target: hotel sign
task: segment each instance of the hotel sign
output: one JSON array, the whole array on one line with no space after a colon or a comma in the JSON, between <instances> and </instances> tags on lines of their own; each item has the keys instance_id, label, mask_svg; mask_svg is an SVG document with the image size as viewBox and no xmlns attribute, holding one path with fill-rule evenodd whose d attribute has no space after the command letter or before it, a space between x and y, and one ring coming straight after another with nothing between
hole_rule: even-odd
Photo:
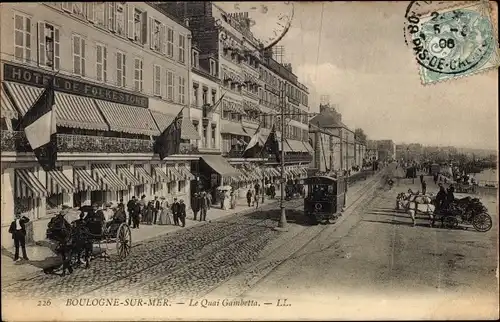
<instances>
[{"instance_id":1,"label":"hotel sign","mask_svg":"<svg viewBox=\"0 0 500 322\"><path fill-rule=\"evenodd\" d=\"M148 97L129 93L97 85L87 82L67 78L60 76L55 76L54 85L55 90L57 91L103 100L140 107L147 108L149 102ZM10 81L40 87L44 87L52 77L50 73L45 73L31 69L8 64L4 64L4 70L3 77L5 81Z\"/></svg>"}]
</instances>

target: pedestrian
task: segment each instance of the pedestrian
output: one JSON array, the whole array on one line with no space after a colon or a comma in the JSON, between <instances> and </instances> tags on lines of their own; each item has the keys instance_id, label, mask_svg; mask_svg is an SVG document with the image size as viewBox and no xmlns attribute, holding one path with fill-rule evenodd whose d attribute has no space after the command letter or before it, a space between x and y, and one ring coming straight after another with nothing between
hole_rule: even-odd
<instances>
[{"instance_id":1,"label":"pedestrian","mask_svg":"<svg viewBox=\"0 0 500 322\"><path fill-rule=\"evenodd\" d=\"M119 201L118 205L117 206L118 209L120 209L120 206L123 211L125 207L124 206L123 198L122 197Z\"/></svg>"},{"instance_id":2,"label":"pedestrian","mask_svg":"<svg viewBox=\"0 0 500 322\"><path fill-rule=\"evenodd\" d=\"M425 195L426 193L426 183L423 179L421 183L422 187L422 194Z\"/></svg>"},{"instance_id":3,"label":"pedestrian","mask_svg":"<svg viewBox=\"0 0 500 322\"><path fill-rule=\"evenodd\" d=\"M212 201L212 196L210 192L207 192L206 195L208 204L208 208L206 209L210 210L211 209Z\"/></svg>"},{"instance_id":4,"label":"pedestrian","mask_svg":"<svg viewBox=\"0 0 500 322\"><path fill-rule=\"evenodd\" d=\"M149 201L145 210L145 220L147 225L152 225L153 221L154 210L154 203L153 201Z\"/></svg>"},{"instance_id":5,"label":"pedestrian","mask_svg":"<svg viewBox=\"0 0 500 322\"><path fill-rule=\"evenodd\" d=\"M270 186L270 190L271 198L274 199L275 199L276 195L276 188L274 184L271 184Z\"/></svg>"},{"instance_id":6,"label":"pedestrian","mask_svg":"<svg viewBox=\"0 0 500 322\"><path fill-rule=\"evenodd\" d=\"M153 224L156 224L157 222L158 216L160 212L161 208L161 202L156 195L154 198L153 221Z\"/></svg>"},{"instance_id":7,"label":"pedestrian","mask_svg":"<svg viewBox=\"0 0 500 322\"><path fill-rule=\"evenodd\" d=\"M180 209L179 207L180 205L176 198L174 198L174 200L171 206L171 209L173 216L174 225L178 226L179 224L179 213Z\"/></svg>"},{"instance_id":8,"label":"pedestrian","mask_svg":"<svg viewBox=\"0 0 500 322\"><path fill-rule=\"evenodd\" d=\"M199 193L195 193L192 199L192 203L191 205L193 212L194 221L198 220L197 219L197 216L198 212L200 209L200 198ZM201 221L201 218L200 219Z\"/></svg>"},{"instance_id":9,"label":"pedestrian","mask_svg":"<svg viewBox=\"0 0 500 322\"><path fill-rule=\"evenodd\" d=\"M223 190L221 190L219 191L221 204L221 209L224 209L225 197L225 191Z\"/></svg>"},{"instance_id":10,"label":"pedestrian","mask_svg":"<svg viewBox=\"0 0 500 322\"><path fill-rule=\"evenodd\" d=\"M133 214L135 206L136 201L137 201L135 196L132 196L132 199L128 201L127 205L128 219L128 225L131 226L132 226L132 222Z\"/></svg>"},{"instance_id":11,"label":"pedestrian","mask_svg":"<svg viewBox=\"0 0 500 322\"><path fill-rule=\"evenodd\" d=\"M434 183L437 184L438 179L438 175L436 174L434 174L433 179Z\"/></svg>"},{"instance_id":12,"label":"pedestrian","mask_svg":"<svg viewBox=\"0 0 500 322\"><path fill-rule=\"evenodd\" d=\"M184 202L182 198L179 202L178 207L178 217L180 220L182 224L182 227L185 227L186 209L186 204L185 206Z\"/></svg>"},{"instance_id":13,"label":"pedestrian","mask_svg":"<svg viewBox=\"0 0 500 322\"><path fill-rule=\"evenodd\" d=\"M137 201L137 202L134 203L133 208L132 215L133 227L131 228L139 228L139 225L141 221L142 210L143 208L141 203Z\"/></svg>"},{"instance_id":14,"label":"pedestrian","mask_svg":"<svg viewBox=\"0 0 500 322\"><path fill-rule=\"evenodd\" d=\"M25 246L26 230L26 224L30 221L28 217L24 216L21 216L20 212L16 212L15 219L11 224L9 228L9 234L10 232L14 241L15 248L15 252L14 261L20 261L19 254L19 248L21 247L23 255L23 259L29 260L27 255Z\"/></svg>"},{"instance_id":15,"label":"pedestrian","mask_svg":"<svg viewBox=\"0 0 500 322\"><path fill-rule=\"evenodd\" d=\"M246 197L247 201L248 207L251 207L252 197L252 193L251 189L248 189Z\"/></svg>"},{"instance_id":16,"label":"pedestrian","mask_svg":"<svg viewBox=\"0 0 500 322\"><path fill-rule=\"evenodd\" d=\"M424 180L424 176L422 173L420 176L420 181L422 184Z\"/></svg>"},{"instance_id":17,"label":"pedestrian","mask_svg":"<svg viewBox=\"0 0 500 322\"><path fill-rule=\"evenodd\" d=\"M201 212L200 217L200 221L206 221L206 219L208 208L208 199L206 193L204 192L200 199L200 206Z\"/></svg>"}]
</instances>

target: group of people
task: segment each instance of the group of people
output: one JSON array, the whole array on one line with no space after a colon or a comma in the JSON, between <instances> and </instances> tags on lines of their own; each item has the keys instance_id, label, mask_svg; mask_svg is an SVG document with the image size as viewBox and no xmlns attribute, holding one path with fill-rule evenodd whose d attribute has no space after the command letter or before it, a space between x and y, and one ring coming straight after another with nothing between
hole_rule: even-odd
<instances>
[{"instance_id":1,"label":"group of people","mask_svg":"<svg viewBox=\"0 0 500 322\"><path fill-rule=\"evenodd\" d=\"M200 212L199 222L200 221L206 221L208 211L211 207L212 203L212 198L211 194L203 191L202 192L198 192L193 195L191 207L192 207L194 219L196 221L198 216L198 212Z\"/></svg>"},{"instance_id":2,"label":"group of people","mask_svg":"<svg viewBox=\"0 0 500 322\"><path fill-rule=\"evenodd\" d=\"M169 225L173 224L179 226L185 227L186 209L186 205L183 199L174 198L173 202L170 206L164 197L159 198L156 195L153 200L147 201L145 194L138 200L135 195L127 204L128 220L128 225L135 229L138 229L141 223L149 225L157 224L162 225Z\"/></svg>"},{"instance_id":3,"label":"group of people","mask_svg":"<svg viewBox=\"0 0 500 322\"><path fill-rule=\"evenodd\" d=\"M249 188L246 195L246 199L247 201L248 207L252 207L255 205L257 209L259 202L259 198L261 198L260 193L261 195L261 188L258 182L254 186Z\"/></svg>"},{"instance_id":4,"label":"group of people","mask_svg":"<svg viewBox=\"0 0 500 322\"><path fill-rule=\"evenodd\" d=\"M450 205L455 199L454 194L454 188L452 184L447 190L440 182L439 184L439 190L436 196L435 201L436 212L437 212L442 209L447 209Z\"/></svg>"}]
</instances>

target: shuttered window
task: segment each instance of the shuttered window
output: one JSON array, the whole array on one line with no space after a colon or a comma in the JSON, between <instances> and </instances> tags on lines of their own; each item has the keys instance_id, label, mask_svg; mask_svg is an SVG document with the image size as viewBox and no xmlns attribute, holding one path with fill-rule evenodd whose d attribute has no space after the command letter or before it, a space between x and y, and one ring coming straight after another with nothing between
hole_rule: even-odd
<instances>
[{"instance_id":1,"label":"shuttered window","mask_svg":"<svg viewBox=\"0 0 500 322\"><path fill-rule=\"evenodd\" d=\"M105 45L101 44L97 44L96 49L96 54L97 58L96 63L96 72L97 80L101 82L106 82L107 80L107 49Z\"/></svg>"},{"instance_id":2,"label":"shuttered window","mask_svg":"<svg viewBox=\"0 0 500 322\"><path fill-rule=\"evenodd\" d=\"M167 77L167 82L166 80L167 88L167 100L172 101L174 101L174 74L172 71L168 70L167 71L166 75Z\"/></svg>"},{"instance_id":3,"label":"shuttered window","mask_svg":"<svg viewBox=\"0 0 500 322\"><path fill-rule=\"evenodd\" d=\"M161 66L157 65L154 65L154 76L153 83L154 81L153 87L154 95L157 96L161 96Z\"/></svg>"},{"instance_id":4,"label":"shuttered window","mask_svg":"<svg viewBox=\"0 0 500 322\"><path fill-rule=\"evenodd\" d=\"M142 91L143 89L143 60L140 58L135 58L134 69L134 87L136 91Z\"/></svg>"},{"instance_id":5,"label":"shuttered window","mask_svg":"<svg viewBox=\"0 0 500 322\"><path fill-rule=\"evenodd\" d=\"M173 58L174 52L174 33L173 29L167 26L166 29L167 29L166 33L167 41L167 51L166 53L168 57Z\"/></svg>"},{"instance_id":6,"label":"shuttered window","mask_svg":"<svg viewBox=\"0 0 500 322\"><path fill-rule=\"evenodd\" d=\"M73 35L73 73L77 75L84 76L85 76L85 65L86 61L85 56L86 46L85 39L78 35Z\"/></svg>"},{"instance_id":7,"label":"shuttered window","mask_svg":"<svg viewBox=\"0 0 500 322\"><path fill-rule=\"evenodd\" d=\"M124 87L126 86L126 55L123 53L119 52L118 51L116 56L117 58L116 62L117 64L116 68L116 72L117 80L116 78L117 86Z\"/></svg>"},{"instance_id":8,"label":"shuttered window","mask_svg":"<svg viewBox=\"0 0 500 322\"><path fill-rule=\"evenodd\" d=\"M27 16L15 13L14 24L14 49L15 59L24 62L31 62L31 18Z\"/></svg>"},{"instance_id":9,"label":"shuttered window","mask_svg":"<svg viewBox=\"0 0 500 322\"><path fill-rule=\"evenodd\" d=\"M43 22L38 22L38 44L39 48L38 55L38 59L39 65L44 67L48 67L52 69L58 70L60 66L60 33L59 28L51 24Z\"/></svg>"}]
</instances>

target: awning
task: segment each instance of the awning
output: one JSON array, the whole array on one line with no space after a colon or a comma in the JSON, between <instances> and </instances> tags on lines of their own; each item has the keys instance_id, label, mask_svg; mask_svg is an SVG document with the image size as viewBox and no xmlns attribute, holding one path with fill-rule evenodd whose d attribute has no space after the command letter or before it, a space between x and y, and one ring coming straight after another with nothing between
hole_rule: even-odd
<instances>
[{"instance_id":1,"label":"awning","mask_svg":"<svg viewBox=\"0 0 500 322\"><path fill-rule=\"evenodd\" d=\"M226 159L219 155L205 155L200 158L207 164L207 165L222 176L230 177L231 176L237 176L238 174L238 170L233 167Z\"/></svg>"},{"instance_id":2,"label":"awning","mask_svg":"<svg viewBox=\"0 0 500 322\"><path fill-rule=\"evenodd\" d=\"M88 191L86 190L93 191L100 190L100 185L93 179L91 175L87 170L83 169L74 168L73 170L74 178L74 186L77 191Z\"/></svg>"},{"instance_id":3,"label":"awning","mask_svg":"<svg viewBox=\"0 0 500 322\"><path fill-rule=\"evenodd\" d=\"M133 186L140 185L141 183L134 175L129 169L127 165L121 165L116 167L117 171L117 172L121 180L122 179L129 186Z\"/></svg>"},{"instance_id":4,"label":"awning","mask_svg":"<svg viewBox=\"0 0 500 322\"><path fill-rule=\"evenodd\" d=\"M168 166L167 169L168 174L169 172L169 176L170 176L172 181L178 181L182 179L182 176L177 169L173 166Z\"/></svg>"},{"instance_id":5,"label":"awning","mask_svg":"<svg viewBox=\"0 0 500 322\"><path fill-rule=\"evenodd\" d=\"M75 189L71 181L62 171L58 170L48 171L47 182L47 189L49 194L70 193L75 192Z\"/></svg>"},{"instance_id":6,"label":"awning","mask_svg":"<svg viewBox=\"0 0 500 322\"><path fill-rule=\"evenodd\" d=\"M314 150L310 143L305 141L302 141L302 142L305 147L307 151L307 152L312 153L314 152Z\"/></svg>"},{"instance_id":7,"label":"awning","mask_svg":"<svg viewBox=\"0 0 500 322\"><path fill-rule=\"evenodd\" d=\"M285 152L308 152L305 147L302 141L294 140L290 139L286 139L285 148Z\"/></svg>"},{"instance_id":8,"label":"awning","mask_svg":"<svg viewBox=\"0 0 500 322\"><path fill-rule=\"evenodd\" d=\"M226 120L221 120L221 133L231 134L245 136L250 137L251 135L246 132L243 128L242 124L238 122L233 122Z\"/></svg>"},{"instance_id":9,"label":"awning","mask_svg":"<svg viewBox=\"0 0 500 322\"><path fill-rule=\"evenodd\" d=\"M56 113L56 119L57 125L66 127L84 129L107 131L109 128L92 99L85 97L55 91L55 104L54 108ZM12 95L18 108L23 116L43 92L43 88L36 87L10 82L5 82L7 88Z\"/></svg>"},{"instance_id":10,"label":"awning","mask_svg":"<svg viewBox=\"0 0 500 322\"><path fill-rule=\"evenodd\" d=\"M49 193L35 175L34 173L27 169L15 169L15 173L16 179L15 183L16 197L19 198L39 198L46 197Z\"/></svg>"},{"instance_id":11,"label":"awning","mask_svg":"<svg viewBox=\"0 0 500 322\"><path fill-rule=\"evenodd\" d=\"M167 183L172 181L168 174L166 173L160 165L152 165L153 171L153 175L156 182L163 182Z\"/></svg>"},{"instance_id":12,"label":"awning","mask_svg":"<svg viewBox=\"0 0 500 322\"><path fill-rule=\"evenodd\" d=\"M0 114L2 118L11 119L17 119L18 117L18 113L15 108L13 104L10 100L4 87L3 84L0 84L1 88L0 89Z\"/></svg>"},{"instance_id":13,"label":"awning","mask_svg":"<svg viewBox=\"0 0 500 322\"><path fill-rule=\"evenodd\" d=\"M128 190L127 184L121 180L116 172L112 169L111 169L109 165L103 164L94 164L92 169L93 175L96 180L100 185L101 190L118 191L124 190Z\"/></svg>"},{"instance_id":14,"label":"awning","mask_svg":"<svg viewBox=\"0 0 500 322\"><path fill-rule=\"evenodd\" d=\"M141 184L150 184L155 183L155 181L147 172L144 167L140 165L136 165L135 168L135 174L139 179Z\"/></svg>"},{"instance_id":15,"label":"awning","mask_svg":"<svg viewBox=\"0 0 500 322\"><path fill-rule=\"evenodd\" d=\"M137 107L129 106L122 104L99 100L95 100L99 108L110 126L110 130L135 134L153 135L157 137L160 133L156 124L148 109Z\"/></svg>"},{"instance_id":16,"label":"awning","mask_svg":"<svg viewBox=\"0 0 500 322\"><path fill-rule=\"evenodd\" d=\"M200 140L201 138L199 134L194 126L191 122L189 118L183 117L181 125L181 139L189 140L193 139L194 140ZM151 110L151 114L159 129L161 133L173 122L177 115L166 114Z\"/></svg>"},{"instance_id":17,"label":"awning","mask_svg":"<svg viewBox=\"0 0 500 322\"><path fill-rule=\"evenodd\" d=\"M185 167L179 167L178 169L184 180L194 180L195 178L195 176Z\"/></svg>"}]
</instances>

